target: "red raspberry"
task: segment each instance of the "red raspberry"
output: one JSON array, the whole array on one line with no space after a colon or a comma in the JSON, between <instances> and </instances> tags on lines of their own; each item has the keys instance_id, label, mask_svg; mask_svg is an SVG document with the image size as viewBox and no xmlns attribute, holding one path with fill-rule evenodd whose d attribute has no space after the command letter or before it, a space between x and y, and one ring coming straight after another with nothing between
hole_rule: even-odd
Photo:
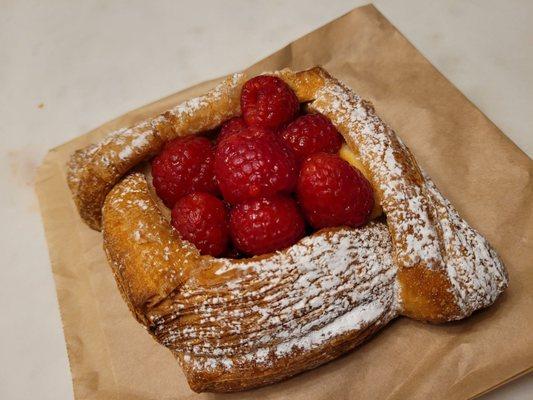
<instances>
[{"instance_id":1,"label":"red raspberry","mask_svg":"<svg viewBox=\"0 0 533 400\"><path fill-rule=\"evenodd\" d=\"M257 127L250 127L245 131L228 137L216 147L214 167L217 181L225 200L234 204L249 199L270 196L280 192L289 192L294 189L297 177L296 159L291 151L278 136L273 133Z\"/></svg>"},{"instance_id":2,"label":"red raspberry","mask_svg":"<svg viewBox=\"0 0 533 400\"><path fill-rule=\"evenodd\" d=\"M195 245L199 250L201 254L206 254L214 256L219 256L227 250L229 239L227 210L223 202L214 196L210 194L202 192L194 192L179 199L172 210L171 215L171 222L173 226L178 232L182 239L186 240Z\"/></svg>"},{"instance_id":3,"label":"red raspberry","mask_svg":"<svg viewBox=\"0 0 533 400\"><path fill-rule=\"evenodd\" d=\"M235 117L227 121L223 124L219 134L216 140L217 144L226 138L231 136L237 133L239 133L247 129L247 126L243 118L239 117Z\"/></svg>"},{"instance_id":4,"label":"red raspberry","mask_svg":"<svg viewBox=\"0 0 533 400\"><path fill-rule=\"evenodd\" d=\"M230 232L235 246L244 253L251 255L257 255L271 252L285 248L297 242L305 233L304 221L295 201L287 196L277 195L272 197L249 200L235 206L230 213Z\"/></svg>"},{"instance_id":5,"label":"red raspberry","mask_svg":"<svg viewBox=\"0 0 533 400\"><path fill-rule=\"evenodd\" d=\"M321 114L308 114L300 117L291 123L282 131L281 136L293 151L299 160L303 160L310 155L318 152L337 153L342 145L342 137L330 120Z\"/></svg>"},{"instance_id":6,"label":"red raspberry","mask_svg":"<svg viewBox=\"0 0 533 400\"><path fill-rule=\"evenodd\" d=\"M262 75L249 80L244 84L241 95L241 108L244 119L249 126L257 126L274 130L291 121L295 116L299 109L299 103L295 94L289 86L281 79L273 76L268 76Z\"/></svg>"},{"instance_id":7,"label":"red raspberry","mask_svg":"<svg viewBox=\"0 0 533 400\"><path fill-rule=\"evenodd\" d=\"M162 151L152 160L152 168L153 184L158 195L168 207L172 208L178 199L185 195L195 191L203 191L217 194L218 189L214 179L213 162L214 156L212 143L206 137L191 136L183 138L178 138L166 143Z\"/></svg>"},{"instance_id":8,"label":"red raspberry","mask_svg":"<svg viewBox=\"0 0 533 400\"><path fill-rule=\"evenodd\" d=\"M371 186L361 172L336 155L324 153L317 153L307 158L302 165L298 181L297 190L298 198L308 222L316 229L344 225L354 227L364 225L368 220L374 204L373 191Z\"/></svg>"}]
</instances>

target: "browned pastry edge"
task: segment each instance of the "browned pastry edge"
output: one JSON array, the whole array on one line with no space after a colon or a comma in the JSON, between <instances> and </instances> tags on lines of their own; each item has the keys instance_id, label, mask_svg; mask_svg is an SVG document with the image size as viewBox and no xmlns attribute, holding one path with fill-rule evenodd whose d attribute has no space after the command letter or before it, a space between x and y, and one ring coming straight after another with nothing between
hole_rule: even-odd
<instances>
[{"instance_id":1,"label":"browned pastry edge","mask_svg":"<svg viewBox=\"0 0 533 400\"><path fill-rule=\"evenodd\" d=\"M409 268L404 268L398 271L398 279L401 289L401 296L403 300L403 306L402 315L410 317L415 319L438 323L451 320L450 316L458 317L461 313L450 287L449 279L444 270L431 270L422 264L418 264Z\"/></svg>"},{"instance_id":2,"label":"browned pastry edge","mask_svg":"<svg viewBox=\"0 0 533 400\"><path fill-rule=\"evenodd\" d=\"M187 377L191 389L197 392L228 392L243 391L252 388L257 388L269 385L308 371L326 363L352 350L367 341L378 331L385 326L387 322L381 321L371 325L360 331L353 331L343 335L305 354L298 352L292 355L290 363L280 364L272 368L260 372L248 373L243 376L239 370L231 374L219 374L215 377L211 374L199 374L189 370L181 360L179 354L174 354L182 366Z\"/></svg>"}]
</instances>

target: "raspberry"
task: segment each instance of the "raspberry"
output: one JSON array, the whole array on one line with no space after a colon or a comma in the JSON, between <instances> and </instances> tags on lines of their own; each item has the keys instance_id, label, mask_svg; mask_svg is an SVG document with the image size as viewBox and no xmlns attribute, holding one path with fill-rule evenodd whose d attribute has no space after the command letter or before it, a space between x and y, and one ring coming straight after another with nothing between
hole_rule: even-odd
<instances>
[{"instance_id":1,"label":"raspberry","mask_svg":"<svg viewBox=\"0 0 533 400\"><path fill-rule=\"evenodd\" d=\"M316 229L344 225L354 227L360 226L368 221L374 203L372 187L360 171L353 167L336 155L324 153L317 153L310 156L303 162L298 181L297 188L298 198L308 222Z\"/></svg>"},{"instance_id":2,"label":"raspberry","mask_svg":"<svg viewBox=\"0 0 533 400\"><path fill-rule=\"evenodd\" d=\"M299 103L295 94L289 86L278 77L261 75L249 80L244 84L241 95L241 108L244 119L249 126L257 126L274 130L291 121L295 116L299 109Z\"/></svg>"},{"instance_id":3,"label":"raspberry","mask_svg":"<svg viewBox=\"0 0 533 400\"><path fill-rule=\"evenodd\" d=\"M223 140L216 148L214 166L217 181L225 200L234 204L249 199L270 196L280 192L289 192L294 189L297 177L296 159L291 151L276 134L257 127L250 127L245 131L233 135Z\"/></svg>"},{"instance_id":4,"label":"raspberry","mask_svg":"<svg viewBox=\"0 0 533 400\"><path fill-rule=\"evenodd\" d=\"M305 234L305 224L295 201L287 196L277 195L272 197L249 200L235 206L230 213L230 232L235 246L244 253L251 255L257 255L271 252L291 246Z\"/></svg>"},{"instance_id":5,"label":"raspberry","mask_svg":"<svg viewBox=\"0 0 533 400\"><path fill-rule=\"evenodd\" d=\"M219 134L216 141L218 145L222 140L235 134L243 131L247 129L247 126L243 118L236 117L227 121L223 124Z\"/></svg>"},{"instance_id":6,"label":"raspberry","mask_svg":"<svg viewBox=\"0 0 533 400\"><path fill-rule=\"evenodd\" d=\"M281 135L284 140L293 151L298 159L303 161L308 156L318 152L337 153L342 145L342 137L333 124L324 116L320 114L308 114L300 117L291 123L282 131Z\"/></svg>"},{"instance_id":7,"label":"raspberry","mask_svg":"<svg viewBox=\"0 0 533 400\"><path fill-rule=\"evenodd\" d=\"M153 184L157 194L169 208L172 208L178 199L185 195L195 191L201 191L213 193L217 193L218 189L214 179L213 162L214 156L212 143L205 137L192 136L183 138L178 138L166 143L162 151L152 160L152 168Z\"/></svg>"},{"instance_id":8,"label":"raspberry","mask_svg":"<svg viewBox=\"0 0 533 400\"><path fill-rule=\"evenodd\" d=\"M205 254L216 256L220 255L227 250L229 239L227 210L223 202L214 196L210 194L202 192L195 192L185 196L178 200L171 212L171 222L173 226L178 232L182 239L186 240L195 245L199 250L201 254Z\"/></svg>"}]
</instances>

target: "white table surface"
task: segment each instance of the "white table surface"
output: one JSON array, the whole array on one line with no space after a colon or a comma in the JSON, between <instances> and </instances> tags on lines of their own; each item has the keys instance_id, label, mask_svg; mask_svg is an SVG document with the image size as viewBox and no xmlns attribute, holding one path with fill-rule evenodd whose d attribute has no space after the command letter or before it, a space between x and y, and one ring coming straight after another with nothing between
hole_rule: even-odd
<instances>
[{"instance_id":1,"label":"white table surface","mask_svg":"<svg viewBox=\"0 0 533 400\"><path fill-rule=\"evenodd\" d=\"M201 81L239 70L271 53L291 41L360 5L366 1L202 1L77 1L64 0L34 1L0 0L0 221L1 281L0 300L0 399L72 399L71 380L53 281L33 183L37 167L47 150L79 135L129 110ZM377 7L412 43L526 153L533 154L533 1L464 1L376 1ZM483 399L524 399L533 397L533 378L530 374L488 395Z\"/></svg>"}]
</instances>

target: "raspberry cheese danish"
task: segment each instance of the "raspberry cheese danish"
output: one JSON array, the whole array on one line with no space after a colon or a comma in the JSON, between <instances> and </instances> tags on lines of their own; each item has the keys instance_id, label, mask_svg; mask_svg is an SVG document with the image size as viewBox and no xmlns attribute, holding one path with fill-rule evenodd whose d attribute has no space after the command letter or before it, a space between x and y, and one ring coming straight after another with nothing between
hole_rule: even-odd
<instances>
[{"instance_id":1,"label":"raspberry cheese danish","mask_svg":"<svg viewBox=\"0 0 533 400\"><path fill-rule=\"evenodd\" d=\"M173 351L194 391L237 391L270 384L322 364L357 346L397 316L437 323L461 319L493 303L508 284L506 269L486 240L463 220L426 174L421 171L413 155L390 127L377 116L372 106L319 67L299 72L284 70L250 78L238 73L224 80L211 91L131 127L112 132L100 142L75 152L68 165L68 182L81 217L92 228L103 232L104 248L119 289L135 318L163 345Z\"/></svg>"}]
</instances>

